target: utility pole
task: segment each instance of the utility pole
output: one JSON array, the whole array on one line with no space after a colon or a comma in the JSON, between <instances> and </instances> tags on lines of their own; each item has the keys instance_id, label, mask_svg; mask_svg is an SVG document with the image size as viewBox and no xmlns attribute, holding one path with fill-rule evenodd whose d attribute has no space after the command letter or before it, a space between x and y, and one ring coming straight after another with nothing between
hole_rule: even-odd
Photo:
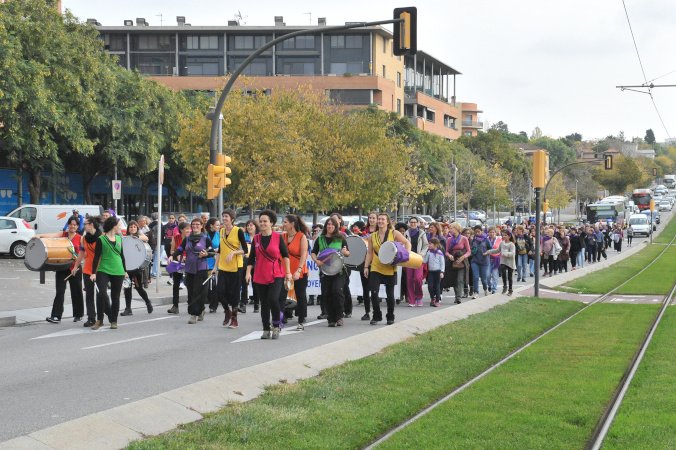
<instances>
[{"instance_id":1,"label":"utility pole","mask_svg":"<svg viewBox=\"0 0 676 450\"><path fill-rule=\"evenodd\" d=\"M455 222L457 218L457 166L452 161L452 166L454 173L454 204L453 221ZM467 213L468 222L467 222L469 225L469 210ZM454 161L454 159L451 160Z\"/></svg>"}]
</instances>

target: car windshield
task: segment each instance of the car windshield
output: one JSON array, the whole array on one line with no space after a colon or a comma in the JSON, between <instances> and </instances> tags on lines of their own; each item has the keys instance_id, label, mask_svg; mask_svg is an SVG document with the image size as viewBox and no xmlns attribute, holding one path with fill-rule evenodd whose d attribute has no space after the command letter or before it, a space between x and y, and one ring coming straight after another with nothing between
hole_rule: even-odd
<instances>
[{"instance_id":1,"label":"car windshield","mask_svg":"<svg viewBox=\"0 0 676 450\"><path fill-rule=\"evenodd\" d=\"M645 217L632 217L631 219L630 217L629 224L632 225L640 225L647 224L647 218Z\"/></svg>"}]
</instances>

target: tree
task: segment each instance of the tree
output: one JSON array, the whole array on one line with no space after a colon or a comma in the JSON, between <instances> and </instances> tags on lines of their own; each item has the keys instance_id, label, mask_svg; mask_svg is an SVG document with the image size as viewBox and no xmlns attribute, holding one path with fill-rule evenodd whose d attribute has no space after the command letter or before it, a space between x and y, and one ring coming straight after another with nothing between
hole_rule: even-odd
<instances>
[{"instance_id":1,"label":"tree","mask_svg":"<svg viewBox=\"0 0 676 450\"><path fill-rule=\"evenodd\" d=\"M593 179L606 189L610 191L612 195L623 195L629 186L642 180L642 174L636 162L631 158L618 155L613 158L613 170L609 171L602 169L597 169L596 173L593 175Z\"/></svg>"},{"instance_id":2,"label":"tree","mask_svg":"<svg viewBox=\"0 0 676 450\"><path fill-rule=\"evenodd\" d=\"M581 142L582 140L582 135L579 133L575 132L565 136L565 138L573 142Z\"/></svg>"},{"instance_id":3,"label":"tree","mask_svg":"<svg viewBox=\"0 0 676 450\"><path fill-rule=\"evenodd\" d=\"M502 121L499 121L491 126L490 128L493 129L497 130L501 132L509 132L508 125Z\"/></svg>"},{"instance_id":4,"label":"tree","mask_svg":"<svg viewBox=\"0 0 676 450\"><path fill-rule=\"evenodd\" d=\"M556 169L566 164L575 160L576 156L575 150L567 145L561 140L557 140L546 137L542 137L532 142L537 146L548 151L550 166L552 169Z\"/></svg>"},{"instance_id":5,"label":"tree","mask_svg":"<svg viewBox=\"0 0 676 450\"><path fill-rule=\"evenodd\" d=\"M533 131L530 138L533 139L539 139L541 136L542 138L542 133L541 129L537 126L536 126Z\"/></svg>"},{"instance_id":6,"label":"tree","mask_svg":"<svg viewBox=\"0 0 676 450\"><path fill-rule=\"evenodd\" d=\"M646 143L650 144L650 145L654 144L656 140L655 137L654 133L652 129L648 129L647 131L646 129L646 134L644 139Z\"/></svg>"},{"instance_id":7,"label":"tree","mask_svg":"<svg viewBox=\"0 0 676 450\"><path fill-rule=\"evenodd\" d=\"M547 198L549 201L549 205L551 209L565 208L569 205L572 197L570 193L565 186L563 177L557 174L558 175L551 179L547 192Z\"/></svg>"}]
</instances>

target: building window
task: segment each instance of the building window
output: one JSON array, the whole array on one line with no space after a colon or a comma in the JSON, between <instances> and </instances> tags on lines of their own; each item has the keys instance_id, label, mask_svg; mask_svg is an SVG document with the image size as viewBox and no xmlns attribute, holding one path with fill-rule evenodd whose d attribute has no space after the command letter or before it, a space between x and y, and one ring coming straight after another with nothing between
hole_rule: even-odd
<instances>
[{"instance_id":1,"label":"building window","mask_svg":"<svg viewBox=\"0 0 676 450\"><path fill-rule=\"evenodd\" d=\"M399 72L397 72L397 87L401 88L401 73Z\"/></svg>"},{"instance_id":2,"label":"building window","mask_svg":"<svg viewBox=\"0 0 676 450\"><path fill-rule=\"evenodd\" d=\"M363 42L362 36L360 35L350 35L345 37L345 48L350 48L355 49L362 48Z\"/></svg>"},{"instance_id":3,"label":"building window","mask_svg":"<svg viewBox=\"0 0 676 450\"><path fill-rule=\"evenodd\" d=\"M254 36L235 36L235 49L239 50L244 49L253 49L254 47Z\"/></svg>"},{"instance_id":4,"label":"building window","mask_svg":"<svg viewBox=\"0 0 676 450\"><path fill-rule=\"evenodd\" d=\"M371 95L371 90L363 89L356 89L352 90L346 89L333 89L326 91L328 99L335 103L354 105L366 105L370 104L372 100Z\"/></svg>"},{"instance_id":5,"label":"building window","mask_svg":"<svg viewBox=\"0 0 676 450\"><path fill-rule=\"evenodd\" d=\"M435 121L435 112L428 109L425 112L425 120L429 122L434 123Z\"/></svg>"},{"instance_id":6,"label":"building window","mask_svg":"<svg viewBox=\"0 0 676 450\"><path fill-rule=\"evenodd\" d=\"M386 67L384 64L382 67L382 74L383 78L386 78Z\"/></svg>"},{"instance_id":7,"label":"building window","mask_svg":"<svg viewBox=\"0 0 676 450\"><path fill-rule=\"evenodd\" d=\"M189 50L208 49L218 49L218 36L187 36L186 48Z\"/></svg>"},{"instance_id":8,"label":"building window","mask_svg":"<svg viewBox=\"0 0 676 450\"><path fill-rule=\"evenodd\" d=\"M474 119L473 118L471 114L466 114L465 117L465 121L470 122Z\"/></svg>"},{"instance_id":9,"label":"building window","mask_svg":"<svg viewBox=\"0 0 676 450\"><path fill-rule=\"evenodd\" d=\"M387 51L387 39L383 38L383 53L386 53Z\"/></svg>"},{"instance_id":10,"label":"building window","mask_svg":"<svg viewBox=\"0 0 676 450\"><path fill-rule=\"evenodd\" d=\"M401 99L397 99L397 113L400 114L401 114Z\"/></svg>"},{"instance_id":11,"label":"building window","mask_svg":"<svg viewBox=\"0 0 676 450\"><path fill-rule=\"evenodd\" d=\"M110 34L105 37L105 42L108 46L108 50L113 51L126 51L126 35Z\"/></svg>"},{"instance_id":12,"label":"building window","mask_svg":"<svg viewBox=\"0 0 676 450\"><path fill-rule=\"evenodd\" d=\"M298 37L288 39L283 41L282 45L284 49L315 49L315 36L296 36Z\"/></svg>"},{"instance_id":13,"label":"building window","mask_svg":"<svg viewBox=\"0 0 676 450\"><path fill-rule=\"evenodd\" d=\"M342 36L338 35L336 36L331 36L331 47L334 48L345 48L345 36Z\"/></svg>"},{"instance_id":14,"label":"building window","mask_svg":"<svg viewBox=\"0 0 676 450\"><path fill-rule=\"evenodd\" d=\"M139 35L135 37L136 43L135 50L174 50L171 45L172 39L172 35Z\"/></svg>"},{"instance_id":15,"label":"building window","mask_svg":"<svg viewBox=\"0 0 676 450\"><path fill-rule=\"evenodd\" d=\"M466 136L472 136L472 132L470 131L465 131L464 134Z\"/></svg>"},{"instance_id":16,"label":"building window","mask_svg":"<svg viewBox=\"0 0 676 450\"><path fill-rule=\"evenodd\" d=\"M291 62L285 63L283 65L283 74L288 75L301 75L310 76L314 75L315 69L315 63Z\"/></svg>"},{"instance_id":17,"label":"building window","mask_svg":"<svg viewBox=\"0 0 676 450\"><path fill-rule=\"evenodd\" d=\"M329 73L333 74L337 74L341 75L347 73L351 73L353 74L362 72L362 62L349 62L347 63L330 63L330 69Z\"/></svg>"}]
</instances>

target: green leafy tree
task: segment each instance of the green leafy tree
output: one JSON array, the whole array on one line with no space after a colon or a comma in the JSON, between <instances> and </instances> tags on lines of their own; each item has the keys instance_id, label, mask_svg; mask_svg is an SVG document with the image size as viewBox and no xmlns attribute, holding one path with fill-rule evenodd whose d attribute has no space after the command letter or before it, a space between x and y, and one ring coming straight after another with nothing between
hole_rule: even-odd
<instances>
[{"instance_id":1,"label":"green leafy tree","mask_svg":"<svg viewBox=\"0 0 676 450\"><path fill-rule=\"evenodd\" d=\"M555 169L575 160L576 156L575 150L563 141L558 139L557 140L546 137L541 137L533 142L534 144L543 149L547 150L549 156L550 168Z\"/></svg>"},{"instance_id":2,"label":"green leafy tree","mask_svg":"<svg viewBox=\"0 0 676 450\"><path fill-rule=\"evenodd\" d=\"M497 130L501 132L509 132L508 125L502 121L499 121L491 126L491 129L493 129Z\"/></svg>"},{"instance_id":3,"label":"green leafy tree","mask_svg":"<svg viewBox=\"0 0 676 450\"><path fill-rule=\"evenodd\" d=\"M573 142L581 142L582 140L582 136L581 134L576 132L577 133L572 133L564 137L567 139Z\"/></svg>"},{"instance_id":4,"label":"green leafy tree","mask_svg":"<svg viewBox=\"0 0 676 450\"><path fill-rule=\"evenodd\" d=\"M642 180L642 175L639 167L633 159L619 155L614 157L613 162L613 170L609 171L599 168L592 178L603 187L611 192L612 195L621 195L625 193L629 186Z\"/></svg>"},{"instance_id":5,"label":"green leafy tree","mask_svg":"<svg viewBox=\"0 0 676 450\"><path fill-rule=\"evenodd\" d=\"M647 131L646 129L646 134L644 139L646 143L653 145L655 142L656 141L654 133L652 129L648 129Z\"/></svg>"}]
</instances>

